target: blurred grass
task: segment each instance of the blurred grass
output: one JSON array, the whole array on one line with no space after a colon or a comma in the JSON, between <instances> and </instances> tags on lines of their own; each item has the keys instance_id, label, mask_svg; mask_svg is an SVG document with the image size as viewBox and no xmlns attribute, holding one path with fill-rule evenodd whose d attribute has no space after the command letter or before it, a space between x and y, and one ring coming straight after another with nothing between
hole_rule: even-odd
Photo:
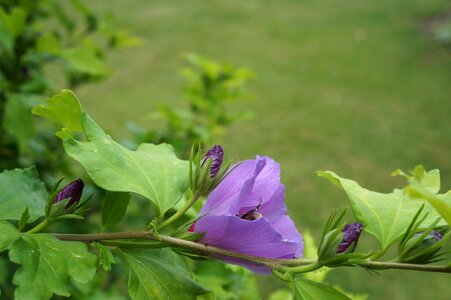
<instances>
[{"instance_id":1,"label":"blurred grass","mask_svg":"<svg viewBox=\"0 0 451 300\"><path fill-rule=\"evenodd\" d=\"M181 66L181 53L193 52L252 68L259 77L250 87L255 100L234 105L236 109L254 110L256 119L235 124L221 141L229 157L238 160L253 157L257 154L269 155L281 163L283 181L287 186L287 198L290 213L296 221L300 231L310 228L317 238L331 210L348 205L344 193L314 174L316 170L330 169L371 189L387 192L403 183L402 179L390 177L390 172L395 168L409 169L419 162L430 168L441 168L443 189L451 189L451 58L448 51L423 35L420 28L422 19L441 11L451 9L449 1L439 0L357 1L297 1L293 0L261 1L105 1L90 1L97 11L114 13L119 23L147 41L141 48L125 49L109 57L115 73L102 84L85 87L77 93L94 117L117 137L125 135L124 122L129 119L150 128L149 115L159 102L182 105L181 78L175 73ZM449 299L451 288L449 275L391 271L375 276L361 270L337 270L328 279L353 292L368 292L371 299ZM261 286L263 295L279 284L263 277Z\"/></svg>"}]
</instances>

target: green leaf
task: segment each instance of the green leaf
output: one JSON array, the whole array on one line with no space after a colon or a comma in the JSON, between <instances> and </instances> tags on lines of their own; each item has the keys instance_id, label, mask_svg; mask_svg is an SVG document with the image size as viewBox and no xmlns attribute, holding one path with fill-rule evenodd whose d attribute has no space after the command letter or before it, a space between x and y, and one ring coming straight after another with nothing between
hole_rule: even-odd
<instances>
[{"instance_id":1,"label":"green leaf","mask_svg":"<svg viewBox=\"0 0 451 300\"><path fill-rule=\"evenodd\" d=\"M0 252L1 252L8 248L10 244L16 240L20 237L20 233L19 232L11 223L3 221L0 221Z\"/></svg>"},{"instance_id":2,"label":"green leaf","mask_svg":"<svg viewBox=\"0 0 451 300\"><path fill-rule=\"evenodd\" d=\"M207 261L198 262L195 272L196 281L212 291L206 296L202 296L207 299L208 299L209 294L213 294L213 299L230 300L234 299L251 300L258 300L262 298L259 295L256 279L253 273L243 267L225 264L220 261L214 260Z\"/></svg>"},{"instance_id":3,"label":"green leaf","mask_svg":"<svg viewBox=\"0 0 451 300\"><path fill-rule=\"evenodd\" d=\"M150 144L141 144L136 151L130 150L117 143L107 134L103 130L89 115L83 112L78 100L72 92L66 90L54 97L49 99L46 105L37 107L32 111L68 128L64 128L58 133L64 133L63 144L68 155L80 162L97 185L109 191L126 192L133 192L141 195L151 200L160 209L160 215L164 213L178 202L189 185L188 162L180 160L175 156L172 146L165 144L158 145ZM87 142L76 139L74 135L68 134L67 130L80 131L82 126ZM78 116L80 120L76 120Z\"/></svg>"},{"instance_id":4,"label":"green leaf","mask_svg":"<svg viewBox=\"0 0 451 300\"><path fill-rule=\"evenodd\" d=\"M99 250L99 262L102 266L105 271L111 271L111 266L116 263L116 261L110 249L110 248L107 247L97 242L92 242L91 245Z\"/></svg>"},{"instance_id":5,"label":"green leaf","mask_svg":"<svg viewBox=\"0 0 451 300\"><path fill-rule=\"evenodd\" d=\"M14 276L13 281L18 286L15 292L15 298L31 300L38 299L50 299L53 293L63 296L71 296L68 289L69 277L73 280L80 283L87 283L92 279L96 271L96 256L88 251L87 247L84 243L61 241L49 235L43 234L22 234L20 239L17 240L9 246L9 255L12 262L22 265L18 270Z\"/></svg>"},{"instance_id":6,"label":"green leaf","mask_svg":"<svg viewBox=\"0 0 451 300\"><path fill-rule=\"evenodd\" d=\"M27 224L30 217L28 209L28 207L27 206L24 212L23 212L19 221L19 227L18 225L19 230L22 230L26 225Z\"/></svg>"},{"instance_id":7,"label":"green leaf","mask_svg":"<svg viewBox=\"0 0 451 300\"><path fill-rule=\"evenodd\" d=\"M416 214L422 203L410 201L404 197L402 190L395 190L391 193L385 194L372 191L362 188L357 182L339 177L338 175L330 171L324 172L318 172L319 176L325 177L345 191L351 203L354 214L357 220L364 225L364 230L377 238L383 249L387 248L396 240L404 234L412 219ZM422 227L427 227L440 216L428 205L425 209L423 213L430 212Z\"/></svg>"},{"instance_id":8,"label":"green leaf","mask_svg":"<svg viewBox=\"0 0 451 300\"><path fill-rule=\"evenodd\" d=\"M99 127L88 115L84 114L81 118L88 142L83 142L73 139L64 139L64 146L67 153L82 164L95 183L106 190L128 192L135 192L149 199L159 207L161 215L175 205L182 197L189 184L188 175L188 162L177 159L171 146L166 144L157 145L149 144L141 144L136 151L132 151L118 144Z\"/></svg>"},{"instance_id":9,"label":"green leaf","mask_svg":"<svg viewBox=\"0 0 451 300\"><path fill-rule=\"evenodd\" d=\"M129 202L130 198L130 194L128 193L112 192L108 192L102 204L102 222L104 227L110 227L114 225L120 221L124 216L126 212Z\"/></svg>"},{"instance_id":10,"label":"green leaf","mask_svg":"<svg viewBox=\"0 0 451 300\"><path fill-rule=\"evenodd\" d=\"M96 50L86 46L84 47L79 47L68 49L61 49L60 56L69 62L70 66L78 72L87 74L95 76L104 76L108 74L109 70L102 59L96 55Z\"/></svg>"},{"instance_id":11,"label":"green leaf","mask_svg":"<svg viewBox=\"0 0 451 300\"><path fill-rule=\"evenodd\" d=\"M33 117L31 113L31 109L33 106L28 100L26 95L13 94L8 96L6 101L4 114L3 125L7 133L14 138L18 145L21 153L27 152L28 144L29 140L33 137L35 133L35 129Z\"/></svg>"},{"instance_id":12,"label":"green leaf","mask_svg":"<svg viewBox=\"0 0 451 300\"><path fill-rule=\"evenodd\" d=\"M404 172L398 170L397 172L407 178L410 184L404 189L407 195L412 199L425 201L432 205L435 209L446 221L451 226L451 190L444 194L438 194L440 190L440 174L438 169L427 171L420 165L414 168L411 176L406 175Z\"/></svg>"},{"instance_id":13,"label":"green leaf","mask_svg":"<svg viewBox=\"0 0 451 300\"><path fill-rule=\"evenodd\" d=\"M16 6L9 14L0 6L0 47L3 46L8 54L13 55L14 39L25 29L26 23L26 12L22 9Z\"/></svg>"},{"instance_id":14,"label":"green leaf","mask_svg":"<svg viewBox=\"0 0 451 300\"><path fill-rule=\"evenodd\" d=\"M41 116L49 120L55 124L73 132L81 131L83 130L81 122L82 109L79 101L72 91L68 90L62 90L60 93L48 99L45 104L39 105L32 109L32 113L36 115Z\"/></svg>"},{"instance_id":15,"label":"green leaf","mask_svg":"<svg viewBox=\"0 0 451 300\"><path fill-rule=\"evenodd\" d=\"M328 300L332 299L337 300L351 300L349 298L337 290L327 285L306 279L302 277L296 277L292 280L294 300Z\"/></svg>"},{"instance_id":16,"label":"green leaf","mask_svg":"<svg viewBox=\"0 0 451 300\"><path fill-rule=\"evenodd\" d=\"M0 173L0 220L20 220L23 212L28 207L30 217L28 221L33 222L39 217L44 215L47 196L47 191L45 185L39 180L37 172L35 168L28 168L26 169L22 169L6 170Z\"/></svg>"},{"instance_id":17,"label":"green leaf","mask_svg":"<svg viewBox=\"0 0 451 300\"><path fill-rule=\"evenodd\" d=\"M196 296L208 292L194 281L183 259L178 255L169 249L154 249L156 250L127 248L118 250L130 266L130 273L128 286L130 295L133 299L141 300L150 299L196 299Z\"/></svg>"},{"instance_id":18,"label":"green leaf","mask_svg":"<svg viewBox=\"0 0 451 300\"><path fill-rule=\"evenodd\" d=\"M294 298L292 292L286 289L279 289L273 292L268 296L268 300L286 300Z\"/></svg>"}]
</instances>

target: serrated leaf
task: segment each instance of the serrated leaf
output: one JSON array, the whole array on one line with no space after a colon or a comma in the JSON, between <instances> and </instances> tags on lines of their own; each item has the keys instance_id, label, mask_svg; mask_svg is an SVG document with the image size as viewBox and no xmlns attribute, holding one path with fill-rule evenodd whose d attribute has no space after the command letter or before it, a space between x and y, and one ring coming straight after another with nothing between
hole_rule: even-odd
<instances>
[{"instance_id":1,"label":"serrated leaf","mask_svg":"<svg viewBox=\"0 0 451 300\"><path fill-rule=\"evenodd\" d=\"M351 300L348 297L332 287L324 284L309 280L302 277L295 277L292 282L293 292L293 300L328 300L332 299L337 300Z\"/></svg>"},{"instance_id":2,"label":"serrated leaf","mask_svg":"<svg viewBox=\"0 0 451 300\"><path fill-rule=\"evenodd\" d=\"M0 252L1 252L8 248L10 244L20 237L20 233L19 232L11 223L3 221L0 221Z\"/></svg>"},{"instance_id":3,"label":"serrated leaf","mask_svg":"<svg viewBox=\"0 0 451 300\"><path fill-rule=\"evenodd\" d=\"M70 135L64 135L63 145L68 155L80 162L97 185L109 191L126 192L132 192L142 195L156 204L162 214L175 205L182 197L189 184L188 162L177 159L171 146L166 144L157 145L151 144L141 144L136 151L130 150L117 143L108 135L102 129L88 114L84 113L75 95L69 91L64 91L58 96L59 102L50 97L48 104L41 107L44 113L40 113L39 107L35 108L34 112L46 117L64 126L66 117L72 119L71 125L74 131L81 131L77 124L81 124L87 141L81 141ZM79 109L72 114L63 107L78 105ZM83 112L78 123L74 120L79 111ZM60 114L57 118L56 111ZM64 132L65 128L58 132Z\"/></svg>"},{"instance_id":4,"label":"serrated leaf","mask_svg":"<svg viewBox=\"0 0 451 300\"><path fill-rule=\"evenodd\" d=\"M355 216L358 221L364 225L364 230L376 237L383 249L387 248L396 240L404 234L412 219L416 214L421 205L421 202L410 201L404 196L402 190L395 190L391 193L385 194L372 191L362 188L357 182L339 177L338 175L330 171L323 172L317 174L326 178L344 190L348 196ZM428 205L424 210L423 213L429 212L428 216L421 227L427 227L440 216Z\"/></svg>"},{"instance_id":5,"label":"serrated leaf","mask_svg":"<svg viewBox=\"0 0 451 300\"><path fill-rule=\"evenodd\" d=\"M95 183L106 190L138 193L154 202L163 214L180 200L188 185L188 162L177 159L171 146L166 144L157 145L149 144L141 144L136 151L129 150L114 141L88 116L84 114L81 119L89 142L83 142L73 139L64 139L64 146L67 153L82 164Z\"/></svg>"},{"instance_id":6,"label":"serrated leaf","mask_svg":"<svg viewBox=\"0 0 451 300\"><path fill-rule=\"evenodd\" d=\"M50 299L53 293L63 296L71 296L68 288L69 278L80 283L87 283L92 279L96 271L96 256L88 251L87 247L84 243L76 242L61 241L49 235L43 234L22 234L20 239L17 240L9 246L9 254L11 261L21 265L14 276L13 280L14 284L18 285L15 292L15 298L18 299L36 300L41 299Z\"/></svg>"},{"instance_id":7,"label":"serrated leaf","mask_svg":"<svg viewBox=\"0 0 451 300\"><path fill-rule=\"evenodd\" d=\"M130 295L133 299L139 300L152 299L176 299L180 300L189 299L196 299L196 296L208 292L193 280L191 275L183 259L178 255L169 249L155 249L155 250L132 248L125 248L117 251L124 257L130 267L130 274L128 286Z\"/></svg>"},{"instance_id":8,"label":"serrated leaf","mask_svg":"<svg viewBox=\"0 0 451 300\"><path fill-rule=\"evenodd\" d=\"M124 216L126 212L129 202L130 198L130 194L128 193L112 192L108 192L102 204L102 223L104 227L110 227L114 225L120 221Z\"/></svg>"},{"instance_id":9,"label":"serrated leaf","mask_svg":"<svg viewBox=\"0 0 451 300\"><path fill-rule=\"evenodd\" d=\"M55 124L73 132L82 131L82 127L81 120L82 109L79 101L71 90L62 90L59 94L47 99L46 103L39 105L32 109L32 113L39 116L43 117L49 120Z\"/></svg>"},{"instance_id":10,"label":"serrated leaf","mask_svg":"<svg viewBox=\"0 0 451 300\"><path fill-rule=\"evenodd\" d=\"M0 173L0 220L20 220L23 212L28 207L30 217L28 221L33 222L39 217L44 215L47 196L47 191L45 185L39 180L37 172L35 168L28 168L26 169L22 169L6 170Z\"/></svg>"}]
</instances>

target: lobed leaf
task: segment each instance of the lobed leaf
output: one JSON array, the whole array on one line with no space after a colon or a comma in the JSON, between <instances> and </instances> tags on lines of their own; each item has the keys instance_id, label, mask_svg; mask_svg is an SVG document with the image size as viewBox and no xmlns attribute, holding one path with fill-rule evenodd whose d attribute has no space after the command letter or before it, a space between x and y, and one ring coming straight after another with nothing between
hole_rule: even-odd
<instances>
[{"instance_id":1,"label":"lobed leaf","mask_svg":"<svg viewBox=\"0 0 451 300\"><path fill-rule=\"evenodd\" d=\"M22 169L6 170L0 173L0 220L20 220L24 211L28 207L29 218L26 220L29 222L33 222L39 217L45 215L45 207L48 194L45 185L39 179L36 169L32 167L33 168Z\"/></svg>"},{"instance_id":2,"label":"lobed leaf","mask_svg":"<svg viewBox=\"0 0 451 300\"><path fill-rule=\"evenodd\" d=\"M170 145L141 144L136 151L130 150L115 142L83 109L78 100L72 92L65 90L58 95L49 99L46 105L36 107L33 112L51 120L63 127L58 133L63 140L64 147L68 155L80 162L97 185L109 191L126 192L133 192L141 195L149 199L158 206L161 215L178 202L189 185L188 162L180 160L175 156L173 149ZM83 129L87 141L82 141L76 138L70 131L80 131Z\"/></svg>"},{"instance_id":3,"label":"lobed leaf","mask_svg":"<svg viewBox=\"0 0 451 300\"><path fill-rule=\"evenodd\" d=\"M4 221L0 221L0 252L2 252L8 248L10 244L16 240L20 237L20 234L18 230L11 223Z\"/></svg>"},{"instance_id":4,"label":"lobed leaf","mask_svg":"<svg viewBox=\"0 0 451 300\"><path fill-rule=\"evenodd\" d=\"M95 274L97 265L96 256L88 251L87 246L81 242L75 242L61 241L49 235L43 234L21 234L21 238L12 243L9 247L9 254L11 261L21 265L14 276L13 281L17 286L15 293L15 299L39 300L51 298L53 293L63 296L71 296L68 288L69 278L80 283L86 283L90 281Z\"/></svg>"}]
</instances>

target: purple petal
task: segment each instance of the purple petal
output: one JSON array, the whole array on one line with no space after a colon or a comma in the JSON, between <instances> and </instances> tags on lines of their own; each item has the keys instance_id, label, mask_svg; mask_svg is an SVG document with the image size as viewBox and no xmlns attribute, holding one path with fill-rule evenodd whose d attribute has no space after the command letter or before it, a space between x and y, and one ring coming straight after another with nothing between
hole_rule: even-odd
<instances>
[{"instance_id":1,"label":"purple petal","mask_svg":"<svg viewBox=\"0 0 451 300\"><path fill-rule=\"evenodd\" d=\"M281 185L280 180L280 165L276 162L270 158L265 156L257 156L256 161L265 161L265 164L261 171L255 176L252 186L246 192L241 195L239 200L240 204L240 212L255 208L261 201L262 207L271 202L274 194L277 193ZM282 193L282 199L281 203L283 204L283 199L284 197Z\"/></svg>"},{"instance_id":2,"label":"purple petal","mask_svg":"<svg viewBox=\"0 0 451 300\"><path fill-rule=\"evenodd\" d=\"M234 215L238 213L240 203L238 201L251 191L255 181L255 179L264 167L266 163L265 160L245 160L239 164L233 165L230 172L223 180L210 194L199 215L209 214L228 215Z\"/></svg>"},{"instance_id":3,"label":"purple petal","mask_svg":"<svg viewBox=\"0 0 451 300\"><path fill-rule=\"evenodd\" d=\"M299 257L302 247L299 243L288 241L264 218L253 221L244 220L236 216L223 216L207 215L196 222L194 231L199 233L204 232L205 234L199 242L210 245L245 254L270 258L292 258ZM229 262L247 267L255 272L262 273L269 273L269 268L252 263L235 259L220 257Z\"/></svg>"}]
</instances>

